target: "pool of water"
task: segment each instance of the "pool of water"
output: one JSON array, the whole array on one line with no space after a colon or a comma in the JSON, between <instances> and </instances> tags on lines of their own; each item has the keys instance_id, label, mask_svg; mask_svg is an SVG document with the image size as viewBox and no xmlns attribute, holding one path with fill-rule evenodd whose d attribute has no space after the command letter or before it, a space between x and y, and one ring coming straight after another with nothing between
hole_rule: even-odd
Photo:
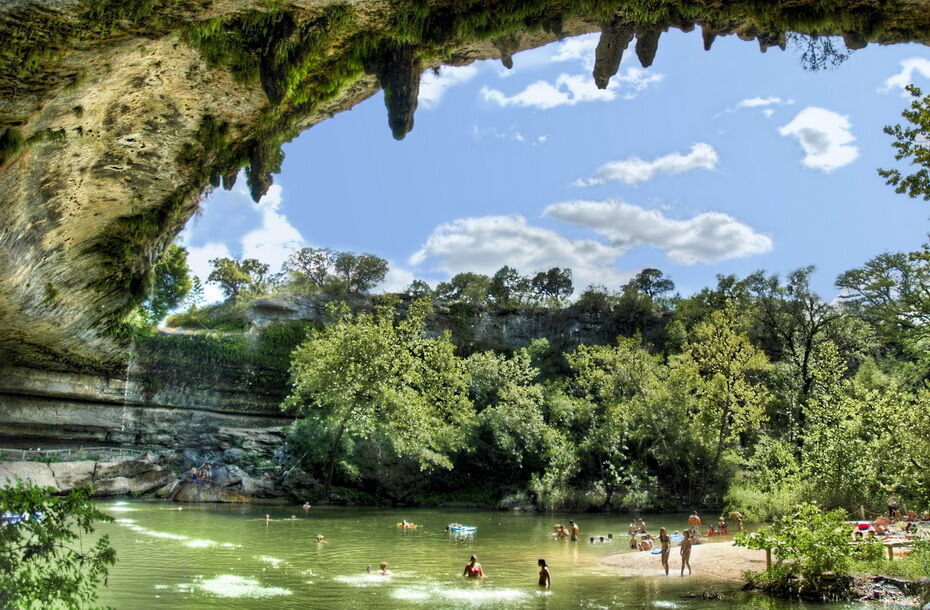
<instances>
[{"instance_id":1,"label":"pool of water","mask_svg":"<svg viewBox=\"0 0 930 610\"><path fill-rule=\"evenodd\" d=\"M606 555L629 551L624 541L629 519L621 515L545 515L441 509L378 509L319 507L304 511L299 507L203 504L185 505L181 512L164 509L174 506L160 502L118 501L100 504L117 522L99 526L98 532L108 534L120 558L101 593L100 603L118 608L522 608L671 608L802 607L739 593L739 583L713 581L700 577L625 578L599 561ZM581 526L582 542L553 541L552 525L574 519ZM686 522L686 515L643 515L651 532L662 526L680 530ZM481 583L467 580L460 576L470 554L477 554L487 576ZM537 588L537 558L546 558L552 570L552 589L546 592ZM442 528L451 521L478 527L474 535L447 534ZM380 561L388 561L394 575L387 578L366 573L369 564L375 572ZM725 598L712 601L688 596L713 589ZM588 537L611 533L618 539L612 543L588 543ZM404 530L394 525L403 519L419 524L417 530ZM319 533L327 538L323 545L314 540ZM264 522L266 512L273 520Z\"/></svg>"}]
</instances>

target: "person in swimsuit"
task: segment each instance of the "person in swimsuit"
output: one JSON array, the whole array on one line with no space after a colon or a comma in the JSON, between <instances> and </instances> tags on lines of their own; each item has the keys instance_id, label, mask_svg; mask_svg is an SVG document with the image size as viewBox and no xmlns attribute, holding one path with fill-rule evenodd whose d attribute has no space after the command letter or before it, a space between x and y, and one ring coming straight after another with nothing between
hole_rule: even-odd
<instances>
[{"instance_id":1,"label":"person in swimsuit","mask_svg":"<svg viewBox=\"0 0 930 610\"><path fill-rule=\"evenodd\" d=\"M659 538L661 546L661 563L667 576L669 573L669 558L671 545L671 541L666 528L662 527L659 533Z\"/></svg>"},{"instance_id":2,"label":"person in swimsuit","mask_svg":"<svg viewBox=\"0 0 930 610\"><path fill-rule=\"evenodd\" d=\"M692 545L691 533L688 529L684 533L684 538L680 545L680 554L682 559L681 576L683 576L685 566L687 566L690 576L692 572L690 564L690 557Z\"/></svg>"},{"instance_id":3,"label":"person in swimsuit","mask_svg":"<svg viewBox=\"0 0 930 610\"><path fill-rule=\"evenodd\" d=\"M390 576L393 574L388 568L388 562L380 562L380 570L379 574L382 576Z\"/></svg>"},{"instance_id":4,"label":"person in swimsuit","mask_svg":"<svg viewBox=\"0 0 930 610\"><path fill-rule=\"evenodd\" d=\"M578 533L580 532L580 528L574 521L570 520L569 523L571 527L571 534L570 541L578 541Z\"/></svg>"},{"instance_id":5,"label":"person in swimsuit","mask_svg":"<svg viewBox=\"0 0 930 610\"><path fill-rule=\"evenodd\" d=\"M538 565L540 568L538 585L545 588L549 588L551 584L551 575L550 570L546 563L545 559L541 558L538 561Z\"/></svg>"},{"instance_id":6,"label":"person in swimsuit","mask_svg":"<svg viewBox=\"0 0 930 610\"><path fill-rule=\"evenodd\" d=\"M469 578L482 578L484 574L481 564L478 563L476 554L470 557L470 562L466 565L462 575Z\"/></svg>"}]
</instances>

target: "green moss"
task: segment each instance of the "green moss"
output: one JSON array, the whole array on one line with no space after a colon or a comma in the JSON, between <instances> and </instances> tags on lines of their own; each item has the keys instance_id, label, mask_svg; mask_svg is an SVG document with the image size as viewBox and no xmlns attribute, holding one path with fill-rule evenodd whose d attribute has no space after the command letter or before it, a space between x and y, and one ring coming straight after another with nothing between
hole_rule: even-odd
<instances>
[{"instance_id":1,"label":"green moss","mask_svg":"<svg viewBox=\"0 0 930 610\"><path fill-rule=\"evenodd\" d=\"M23 149L25 142L19 130L15 128L11 127L4 131L0 138L0 166L4 165L15 156Z\"/></svg>"}]
</instances>

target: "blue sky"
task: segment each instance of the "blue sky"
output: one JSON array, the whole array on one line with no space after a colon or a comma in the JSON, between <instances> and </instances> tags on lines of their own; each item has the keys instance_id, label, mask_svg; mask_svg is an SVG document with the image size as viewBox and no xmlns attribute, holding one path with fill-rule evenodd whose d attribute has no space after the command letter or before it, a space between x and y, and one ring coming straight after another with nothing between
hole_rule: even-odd
<instances>
[{"instance_id":1,"label":"blue sky","mask_svg":"<svg viewBox=\"0 0 930 610\"><path fill-rule=\"evenodd\" d=\"M921 45L869 46L832 71L804 72L796 50L759 52L757 43L718 37L711 52L703 52L700 34L671 31L663 36L652 68L640 69L631 45L607 91L596 90L590 75L597 35L578 37L516 55L510 72L496 60L424 74L415 128L401 143L391 139L381 94L309 130L285 146L286 160L268 195L255 205L240 185L231 192L215 190L181 236L195 273L205 279L210 258L232 254L260 258L277 270L289 252L306 245L372 253L389 259L393 268L383 289L400 290L417 276L434 284L460 271L492 272L506 263L528 273L556 265L574 268L576 293L592 282L616 289L643 267L658 267L672 278L683 296L714 284L716 273L745 275L761 268L783 274L803 265L816 264L815 287L826 299L834 298L834 277L885 250L917 250L930 229L928 204L896 194L876 174L876 168L894 166L893 149L881 126L897 122L908 100L901 94L907 81L930 90L930 51ZM211 286L207 300L220 298Z\"/></svg>"}]
</instances>

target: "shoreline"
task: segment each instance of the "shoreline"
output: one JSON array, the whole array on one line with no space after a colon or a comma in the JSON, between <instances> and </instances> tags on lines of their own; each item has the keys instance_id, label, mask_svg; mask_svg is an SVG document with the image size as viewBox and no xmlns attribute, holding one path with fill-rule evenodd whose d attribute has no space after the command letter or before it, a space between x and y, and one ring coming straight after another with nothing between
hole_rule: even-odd
<instances>
[{"instance_id":1,"label":"shoreline","mask_svg":"<svg viewBox=\"0 0 930 610\"><path fill-rule=\"evenodd\" d=\"M744 571L765 571L765 551L753 550L735 546L731 540L727 542L707 542L693 546L690 561L693 575L722 580L742 581ZM619 568L619 576L624 577L666 577L661 565L660 555L639 551L609 555L601 560L602 565ZM681 568L681 560L677 548L673 546L669 560L669 576L678 576Z\"/></svg>"}]
</instances>

